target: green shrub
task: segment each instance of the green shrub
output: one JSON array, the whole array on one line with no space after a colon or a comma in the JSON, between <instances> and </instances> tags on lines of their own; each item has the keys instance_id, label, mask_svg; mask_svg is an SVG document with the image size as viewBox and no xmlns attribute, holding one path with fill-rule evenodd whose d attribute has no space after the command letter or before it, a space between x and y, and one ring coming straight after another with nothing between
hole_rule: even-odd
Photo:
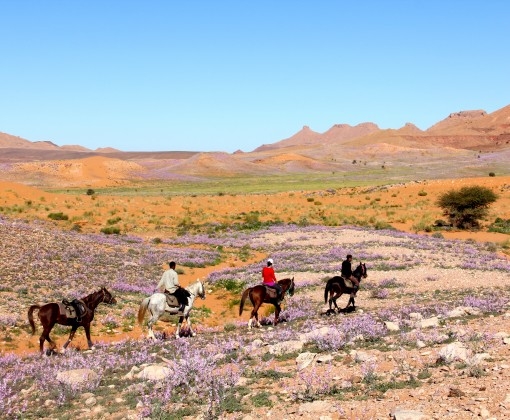
<instances>
[{"instance_id":1,"label":"green shrub","mask_svg":"<svg viewBox=\"0 0 510 420\"><path fill-rule=\"evenodd\" d=\"M495 177L495 173L493 172L489 172L489 177Z\"/></svg>"},{"instance_id":2,"label":"green shrub","mask_svg":"<svg viewBox=\"0 0 510 420\"><path fill-rule=\"evenodd\" d=\"M422 190L418 192L418 196L427 196L428 193L426 191Z\"/></svg>"},{"instance_id":3,"label":"green shrub","mask_svg":"<svg viewBox=\"0 0 510 420\"><path fill-rule=\"evenodd\" d=\"M61 212L57 212L59 213L49 213L47 217L53 220L67 220L69 219L68 215L65 214Z\"/></svg>"},{"instance_id":4,"label":"green shrub","mask_svg":"<svg viewBox=\"0 0 510 420\"><path fill-rule=\"evenodd\" d=\"M87 195L89 195L90 196L95 194L95 191L92 189L87 189L86 194Z\"/></svg>"},{"instance_id":5,"label":"green shrub","mask_svg":"<svg viewBox=\"0 0 510 420\"><path fill-rule=\"evenodd\" d=\"M510 219L505 220L499 217L495 219L494 223L491 224L488 229L489 232L495 232L499 233L510 234Z\"/></svg>"},{"instance_id":6,"label":"green shrub","mask_svg":"<svg viewBox=\"0 0 510 420\"><path fill-rule=\"evenodd\" d=\"M120 228L119 228L115 226L109 226L101 229L100 232L106 234L120 234Z\"/></svg>"},{"instance_id":7,"label":"green shrub","mask_svg":"<svg viewBox=\"0 0 510 420\"><path fill-rule=\"evenodd\" d=\"M438 198L437 203L443 210L445 215L448 217L453 226L462 229L478 228L480 224L479 221L485 217L488 213L488 209L491 204L497 200L498 196L490 188L479 186L472 186L470 187L464 187L459 190L451 190L443 194Z\"/></svg>"}]
</instances>

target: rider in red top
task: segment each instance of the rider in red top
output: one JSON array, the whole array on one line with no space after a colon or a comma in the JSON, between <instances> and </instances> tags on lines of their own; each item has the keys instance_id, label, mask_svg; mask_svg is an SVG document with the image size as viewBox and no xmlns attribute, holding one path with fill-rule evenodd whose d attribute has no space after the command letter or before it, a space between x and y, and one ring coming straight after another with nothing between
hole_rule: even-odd
<instances>
[{"instance_id":1,"label":"rider in red top","mask_svg":"<svg viewBox=\"0 0 510 420\"><path fill-rule=\"evenodd\" d=\"M263 267L262 271L263 285L277 289L277 299L279 303L281 300L282 288L278 283L275 274L273 266L273 260L268 258L267 262L267 266Z\"/></svg>"}]
</instances>

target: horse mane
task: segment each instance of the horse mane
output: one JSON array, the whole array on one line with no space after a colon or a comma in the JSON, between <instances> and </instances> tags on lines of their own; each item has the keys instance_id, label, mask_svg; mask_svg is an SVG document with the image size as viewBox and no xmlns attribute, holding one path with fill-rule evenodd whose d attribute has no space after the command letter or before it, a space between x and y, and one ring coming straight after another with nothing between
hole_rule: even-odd
<instances>
[{"instance_id":1,"label":"horse mane","mask_svg":"<svg viewBox=\"0 0 510 420\"><path fill-rule=\"evenodd\" d=\"M105 287L101 287L98 291L93 292L86 296L81 298L81 300L87 303L90 302L94 301L98 295L104 291L104 292L108 292L107 291Z\"/></svg>"}]
</instances>

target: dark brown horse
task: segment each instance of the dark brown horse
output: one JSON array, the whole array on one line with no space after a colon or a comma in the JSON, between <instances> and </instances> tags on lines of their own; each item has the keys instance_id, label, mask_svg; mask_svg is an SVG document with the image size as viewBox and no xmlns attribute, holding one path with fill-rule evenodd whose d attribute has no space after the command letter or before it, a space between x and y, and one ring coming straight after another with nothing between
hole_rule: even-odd
<instances>
[{"instance_id":1,"label":"dark brown horse","mask_svg":"<svg viewBox=\"0 0 510 420\"><path fill-rule=\"evenodd\" d=\"M327 283L324 292L325 303L328 302L328 293L329 295L329 309L328 313L331 313L333 304L337 311L341 311L335 301L343 294L350 294L350 298L347 305L343 310L345 312L351 303L354 310L355 308L355 301L354 299L356 292L353 287L347 286L344 279L340 276L333 276ZM357 278L360 282L362 278L367 278L367 272L366 265L360 262L357 268L353 272L353 276Z\"/></svg>"},{"instance_id":2,"label":"dark brown horse","mask_svg":"<svg viewBox=\"0 0 510 420\"><path fill-rule=\"evenodd\" d=\"M43 353L43 348L45 339L50 344L50 348L46 353L51 354L57 346L50 338L50 333L55 324L58 324L72 327L69 337L63 348L65 350L74 337L76 331L78 327L82 326L84 327L89 348L93 346L90 336L90 325L94 317L95 310L100 303L115 304L116 300L107 289L103 287L98 291L82 298L86 310L79 321L75 318L69 318L64 314L60 314L59 303L50 303L43 305L31 305L28 311L28 319L34 335L36 329L33 316L34 311L38 309L38 317L43 327L43 331L39 339L40 345L40 352Z\"/></svg>"},{"instance_id":3,"label":"dark brown horse","mask_svg":"<svg viewBox=\"0 0 510 420\"><path fill-rule=\"evenodd\" d=\"M256 322L259 328L261 325L258 319L258 310L263 303L272 303L275 307L275 312L274 325L278 324L281 307L276 297L271 297L268 293L265 286L261 284L247 289L243 292L240 304L239 315L242 315L245 301L248 295L253 306L248 324L248 328L251 329L253 320ZM295 285L294 278L289 278L283 279L278 282L282 289L282 300L287 292L291 297L294 293Z\"/></svg>"}]
</instances>

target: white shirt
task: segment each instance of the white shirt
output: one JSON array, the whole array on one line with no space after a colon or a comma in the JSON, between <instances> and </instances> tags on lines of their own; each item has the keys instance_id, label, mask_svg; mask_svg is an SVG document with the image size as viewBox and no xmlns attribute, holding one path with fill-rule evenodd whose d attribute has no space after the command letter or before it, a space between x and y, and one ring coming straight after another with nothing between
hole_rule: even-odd
<instances>
[{"instance_id":1,"label":"white shirt","mask_svg":"<svg viewBox=\"0 0 510 420\"><path fill-rule=\"evenodd\" d=\"M166 289L170 293L174 293L179 286L178 276L176 270L170 269L163 273L162 277L157 286L157 291L164 292Z\"/></svg>"}]
</instances>

